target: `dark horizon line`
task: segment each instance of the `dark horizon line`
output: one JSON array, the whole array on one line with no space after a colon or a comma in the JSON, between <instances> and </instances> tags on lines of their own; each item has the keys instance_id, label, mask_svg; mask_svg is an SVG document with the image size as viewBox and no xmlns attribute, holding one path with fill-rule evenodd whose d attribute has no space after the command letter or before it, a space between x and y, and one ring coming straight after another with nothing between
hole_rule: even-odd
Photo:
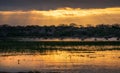
<instances>
[{"instance_id":1,"label":"dark horizon line","mask_svg":"<svg viewBox=\"0 0 120 73\"><path fill-rule=\"evenodd\" d=\"M105 23L95 24L80 24L72 23L66 24L63 23L59 24L55 25L57 24L46 24L42 25L38 24L26 24L22 25L18 24L19 25L14 24L16 25L6 24L0 24L0 26L5 26L3 25L8 26L72 26L70 25L79 26L93 26L106 25L110 26L113 25L120 25L120 23L115 23L109 24Z\"/></svg>"}]
</instances>

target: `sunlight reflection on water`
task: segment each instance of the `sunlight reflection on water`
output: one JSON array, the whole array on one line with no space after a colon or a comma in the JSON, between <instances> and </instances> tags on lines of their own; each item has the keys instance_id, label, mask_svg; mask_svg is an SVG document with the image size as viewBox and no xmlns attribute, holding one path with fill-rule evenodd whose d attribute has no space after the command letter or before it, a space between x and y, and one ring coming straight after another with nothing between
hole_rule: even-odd
<instances>
[{"instance_id":1,"label":"sunlight reflection on water","mask_svg":"<svg viewBox=\"0 0 120 73\"><path fill-rule=\"evenodd\" d=\"M17 40L22 41L83 41L82 39L83 39L83 38L61 38L62 39L58 38L46 38L48 39L42 38L20 38ZM92 37L94 38L84 38L84 39L84 41L85 41L120 41L116 39L118 38L115 38L117 37L109 38L107 40L104 38L96 38Z\"/></svg>"},{"instance_id":2,"label":"sunlight reflection on water","mask_svg":"<svg viewBox=\"0 0 120 73\"><path fill-rule=\"evenodd\" d=\"M106 69L109 72L114 73L110 70L115 71L115 73L119 73L120 65L120 51L118 50L108 50L104 51L90 50L86 51L88 50L83 51L81 50L75 50L71 48L70 47L70 46L62 48L61 49L63 50L60 50L60 48L58 45L59 49L53 50L49 50L49 49L45 51L39 52L40 51L31 52L31 50L30 50L26 52L22 52L18 51L14 52L1 52L0 55L0 71L15 72L26 72L31 71L48 72L54 71L57 72L73 72L77 71L78 72L82 71L84 73L85 71L89 71L87 73L90 71L90 73L99 73L106 72ZM114 47L120 48L120 46L103 46L105 47L97 46L79 46L74 48L78 49L82 48L86 49L105 48L116 48ZM70 49L72 50L67 50Z\"/></svg>"}]
</instances>

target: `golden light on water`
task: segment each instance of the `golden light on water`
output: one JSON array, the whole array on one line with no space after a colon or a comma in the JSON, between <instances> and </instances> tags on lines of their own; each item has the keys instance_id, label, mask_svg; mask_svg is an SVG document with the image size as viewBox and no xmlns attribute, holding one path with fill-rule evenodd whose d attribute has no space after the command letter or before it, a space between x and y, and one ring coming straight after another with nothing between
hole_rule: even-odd
<instances>
[{"instance_id":1,"label":"golden light on water","mask_svg":"<svg viewBox=\"0 0 120 73\"><path fill-rule=\"evenodd\" d=\"M120 23L119 18L120 20L120 7L109 8L99 9L87 9L75 8L71 8L67 7L65 8L59 8L55 10L42 11L38 10L24 11L0 11L0 18L3 18L0 20L0 24L4 24L6 23L15 25L18 24L24 24L22 25L26 24L37 25L35 24L44 25L54 25L52 24L56 25L64 23L65 24L73 23L80 24L98 24L102 23L109 24L116 23Z\"/></svg>"},{"instance_id":2,"label":"golden light on water","mask_svg":"<svg viewBox=\"0 0 120 73\"><path fill-rule=\"evenodd\" d=\"M47 70L52 69L74 69L91 68L97 68L95 67L101 68L112 69L116 69L120 68L120 64L119 57L120 56L119 51L97 51L94 53L85 53L81 51L81 53L75 52L77 51L71 51L74 53L63 51L55 51L51 52L47 52L47 54L45 55L40 55L39 53L34 55L19 55L11 56L13 55L5 56L0 56L0 61L1 69L6 70L10 70L8 69L12 70L13 68L15 72L15 68L19 68L17 69L18 71L22 69L22 70L26 69L27 70L39 70L37 71L44 69L42 70L47 69ZM87 67L84 67L85 66ZM8 68L5 68L6 67Z\"/></svg>"}]
</instances>

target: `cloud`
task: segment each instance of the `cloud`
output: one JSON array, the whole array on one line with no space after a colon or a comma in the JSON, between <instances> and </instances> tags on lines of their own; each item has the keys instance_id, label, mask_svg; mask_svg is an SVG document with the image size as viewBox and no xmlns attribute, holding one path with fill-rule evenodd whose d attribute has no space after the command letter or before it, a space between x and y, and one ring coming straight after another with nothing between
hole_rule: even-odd
<instances>
[{"instance_id":1,"label":"cloud","mask_svg":"<svg viewBox=\"0 0 120 73\"><path fill-rule=\"evenodd\" d=\"M67 24L71 23L75 23L79 25L82 24L99 24L104 23L109 24L116 23L120 23L119 18L120 20L120 7L107 8L91 9L74 8L64 7L66 8L60 8L53 10L39 10L23 11L0 11L0 15L1 21L0 19L0 24L4 24L17 25L53 25L53 24L57 25L63 23Z\"/></svg>"},{"instance_id":2,"label":"cloud","mask_svg":"<svg viewBox=\"0 0 120 73\"><path fill-rule=\"evenodd\" d=\"M64 7L79 8L100 8L115 7L119 7L120 5L120 0L0 0L0 9L1 11L6 10L34 10L32 9L39 10L46 10L59 8Z\"/></svg>"}]
</instances>

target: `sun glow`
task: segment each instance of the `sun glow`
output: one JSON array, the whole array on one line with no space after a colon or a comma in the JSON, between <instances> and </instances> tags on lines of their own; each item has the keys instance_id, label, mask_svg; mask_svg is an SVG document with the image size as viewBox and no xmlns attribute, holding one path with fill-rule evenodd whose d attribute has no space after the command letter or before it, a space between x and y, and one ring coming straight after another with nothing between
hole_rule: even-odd
<instances>
[{"instance_id":1,"label":"sun glow","mask_svg":"<svg viewBox=\"0 0 120 73\"><path fill-rule=\"evenodd\" d=\"M34 14L41 15L39 14L46 16L62 17L73 16L71 17L76 16L84 16L93 15L98 14L96 15L103 14L120 14L120 8L119 7L113 8L98 9L86 9L74 8L76 9L67 7L65 8L59 8L55 10L43 11L36 10L26 11L0 11L0 14L6 15L15 14Z\"/></svg>"},{"instance_id":2,"label":"sun glow","mask_svg":"<svg viewBox=\"0 0 120 73\"><path fill-rule=\"evenodd\" d=\"M76 16L74 17L85 16L94 15L97 14L95 15L106 14L119 14L120 12L120 8L115 7L117 8L112 8L98 9L83 9L77 8L73 9L75 8L71 8L65 7L67 8L59 8L55 10L43 11L35 11L33 12L41 13L46 16L50 16L61 17L71 17Z\"/></svg>"},{"instance_id":3,"label":"sun glow","mask_svg":"<svg viewBox=\"0 0 120 73\"><path fill-rule=\"evenodd\" d=\"M55 10L42 11L38 10L24 11L0 11L0 15L1 21L0 19L0 24L8 23L13 24L50 24L48 25L53 24L59 24L64 23L66 24L76 22L74 23L81 24L94 24L105 23L109 24L110 22L110 24L115 23L120 23L119 18L120 20L120 7L109 8L99 9L89 9L73 8L66 7L64 8L59 8Z\"/></svg>"}]
</instances>

